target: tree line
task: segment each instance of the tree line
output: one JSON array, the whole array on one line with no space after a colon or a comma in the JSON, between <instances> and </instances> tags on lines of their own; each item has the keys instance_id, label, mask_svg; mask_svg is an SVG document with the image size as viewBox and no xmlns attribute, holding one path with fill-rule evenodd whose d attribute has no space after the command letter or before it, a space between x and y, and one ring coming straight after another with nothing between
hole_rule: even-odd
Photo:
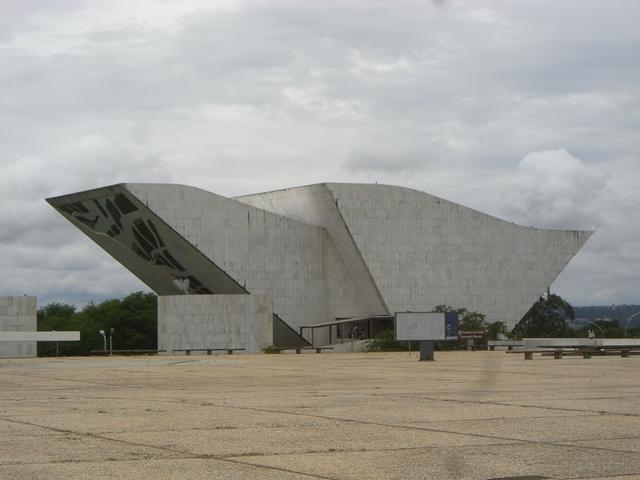
<instances>
[{"instance_id":1,"label":"tree line","mask_svg":"<svg viewBox=\"0 0 640 480\"><path fill-rule=\"evenodd\" d=\"M465 331L482 331L486 340L494 340L498 338L507 338L520 339L525 337L532 338L554 338L585 337L589 336L589 329L597 337L620 338L625 336L624 328L615 320L602 319L593 321L589 320L576 323L576 309L560 296L555 294L542 295L513 329L509 332L504 322L487 322L484 314L469 311L464 308L455 309L445 305L436 306L434 311L457 311L459 315L459 329ZM640 326L631 327L627 329L626 336L632 338L640 337Z\"/></svg>"},{"instance_id":2,"label":"tree line","mask_svg":"<svg viewBox=\"0 0 640 480\"><path fill-rule=\"evenodd\" d=\"M568 302L558 295L554 294L548 294L540 297L515 327L510 332L503 321L487 322L484 314L462 308L457 308L447 305L435 305L434 312L449 312L453 311L458 313L460 331L483 332L482 338L476 341L480 344L486 344L487 340L534 338L569 338L594 336L598 338L640 338L640 326L630 327L625 331L617 320L599 320L575 323L575 309ZM382 333L369 344L369 351L396 350L406 350L408 342L395 341L393 329ZM439 348L453 349L460 348L466 348L466 341L459 340L455 342L439 343Z\"/></svg>"},{"instance_id":3,"label":"tree line","mask_svg":"<svg viewBox=\"0 0 640 480\"><path fill-rule=\"evenodd\" d=\"M80 342L48 342L38 342L38 356L55 356L57 346L57 354L62 356L89 355L92 351L104 349L104 341L100 331L110 332L113 327L112 341L114 350L157 349L157 298L156 294L138 291L130 294L121 299L112 299L96 304L91 302L78 311L74 305L54 302L41 307L37 312L38 331L79 330L81 337ZM547 337L587 337L590 329L596 337L619 338L625 336L624 328L617 321L595 320L580 324L572 323L575 318L575 309L560 296L552 294L540 297L514 329L509 331L504 322L487 322L485 314L445 305L437 305L434 310L442 312L455 311L459 314L459 329L465 331L481 331L485 333L479 343L500 338ZM393 330L382 334L378 343L390 349L394 344ZM640 338L640 326L630 326L625 335L630 338Z\"/></svg>"},{"instance_id":4,"label":"tree line","mask_svg":"<svg viewBox=\"0 0 640 480\"><path fill-rule=\"evenodd\" d=\"M113 349L157 349L157 297L154 293L135 292L121 299L112 299L96 304L90 303L80 310L73 305L54 302L41 307L37 312L38 331L53 331L75 330L80 331L80 342L59 342L57 346L59 356L89 355L92 350L103 350L104 342L100 330L107 332L114 328L112 336ZM38 342L38 356L56 356L56 342Z\"/></svg>"},{"instance_id":5,"label":"tree line","mask_svg":"<svg viewBox=\"0 0 640 480\"><path fill-rule=\"evenodd\" d=\"M598 306L592 306L574 307L576 317L588 320L612 319L623 325L628 318L640 311L640 305L628 304L624 304L620 305ZM634 325L640 325L640 318L631 322Z\"/></svg>"}]
</instances>

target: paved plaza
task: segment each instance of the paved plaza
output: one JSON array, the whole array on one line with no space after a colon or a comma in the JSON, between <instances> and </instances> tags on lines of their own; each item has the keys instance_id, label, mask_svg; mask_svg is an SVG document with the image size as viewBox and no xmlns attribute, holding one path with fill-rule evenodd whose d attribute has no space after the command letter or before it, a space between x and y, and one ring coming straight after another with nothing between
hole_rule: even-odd
<instances>
[{"instance_id":1,"label":"paved plaza","mask_svg":"<svg viewBox=\"0 0 640 480\"><path fill-rule=\"evenodd\" d=\"M597 478L640 479L640 357L570 358L524 360L522 355L499 352L439 352L436 362L418 362L414 352L378 354L304 354L114 358L0 359L0 479L9 479L314 479L490 479L507 477L577 479Z\"/></svg>"}]
</instances>

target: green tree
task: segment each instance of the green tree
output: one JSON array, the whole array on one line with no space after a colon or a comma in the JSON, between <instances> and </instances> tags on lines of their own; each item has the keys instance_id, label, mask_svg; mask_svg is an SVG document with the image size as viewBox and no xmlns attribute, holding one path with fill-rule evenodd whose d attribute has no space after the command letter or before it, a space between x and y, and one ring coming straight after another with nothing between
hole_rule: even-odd
<instances>
[{"instance_id":1,"label":"green tree","mask_svg":"<svg viewBox=\"0 0 640 480\"><path fill-rule=\"evenodd\" d=\"M587 337L590 329L593 332L596 338L624 338L624 329L616 320L600 319L602 320L597 320L586 323L579 328L574 330L576 337Z\"/></svg>"},{"instance_id":2,"label":"green tree","mask_svg":"<svg viewBox=\"0 0 640 480\"><path fill-rule=\"evenodd\" d=\"M114 329L112 341L114 349L157 349L157 314L156 297L153 293L135 292L121 299L111 299L98 304L89 304L80 312L80 316L88 323L98 327L93 333L101 343L102 339L98 332L101 329L107 331Z\"/></svg>"},{"instance_id":3,"label":"green tree","mask_svg":"<svg viewBox=\"0 0 640 480\"><path fill-rule=\"evenodd\" d=\"M37 331L56 331L73 330L70 326L76 314L76 306L65 304L57 302L53 302L38 309L37 314ZM55 342L37 342L37 351L39 356L52 356L56 354L56 346ZM69 342L63 342L59 344L59 355L66 355L68 350Z\"/></svg>"},{"instance_id":4,"label":"green tree","mask_svg":"<svg viewBox=\"0 0 640 480\"><path fill-rule=\"evenodd\" d=\"M553 294L548 294L537 301L525 315L512 331L513 335L518 338L527 337L564 337L573 336L574 333L569 326L569 321L575 317L573 307L560 296Z\"/></svg>"},{"instance_id":5,"label":"green tree","mask_svg":"<svg viewBox=\"0 0 640 480\"><path fill-rule=\"evenodd\" d=\"M486 315L478 312L470 311L465 308L458 308L456 309L448 305L444 304L442 305L437 305L434 309L435 312L457 312L459 320L459 330L466 331L485 331L488 329L488 325L486 321Z\"/></svg>"},{"instance_id":6,"label":"green tree","mask_svg":"<svg viewBox=\"0 0 640 480\"><path fill-rule=\"evenodd\" d=\"M486 322L486 315L475 311L470 311L465 308L455 308L449 305L444 304L442 305L437 305L434 309L435 312L457 312L459 321L459 331L479 331L484 332L481 341L485 343L489 339L495 339L499 333L503 333L506 329L503 322L496 322L490 323ZM454 344L454 348L462 348L466 346L466 341L462 340L458 340L458 342Z\"/></svg>"},{"instance_id":7,"label":"green tree","mask_svg":"<svg viewBox=\"0 0 640 480\"><path fill-rule=\"evenodd\" d=\"M395 351L407 350L409 347L409 342L405 341L399 341L395 340L394 329L388 329L381 332L374 338L367 342L366 349L370 352ZM415 348L419 348L419 342L414 342Z\"/></svg>"},{"instance_id":8,"label":"green tree","mask_svg":"<svg viewBox=\"0 0 640 480\"><path fill-rule=\"evenodd\" d=\"M114 329L113 340L113 349L157 349L157 308L156 297L153 293L135 292L121 299L112 299L97 304L89 303L78 313L75 306L57 303L48 304L38 310L38 331L65 330L80 330L80 342L59 342L59 355L88 355L93 350L103 350L103 338L98 331ZM40 343L38 345L38 355L43 356L55 355L56 347L54 342Z\"/></svg>"},{"instance_id":9,"label":"green tree","mask_svg":"<svg viewBox=\"0 0 640 480\"><path fill-rule=\"evenodd\" d=\"M509 332L507 328L505 323L501 321L497 321L495 322L487 323L486 336L488 340L496 340L502 337L508 336Z\"/></svg>"},{"instance_id":10,"label":"green tree","mask_svg":"<svg viewBox=\"0 0 640 480\"><path fill-rule=\"evenodd\" d=\"M627 330L627 338L640 338L640 326L635 326L637 327L629 327Z\"/></svg>"},{"instance_id":11,"label":"green tree","mask_svg":"<svg viewBox=\"0 0 640 480\"><path fill-rule=\"evenodd\" d=\"M481 331L485 332L488 327L487 323L485 319L486 317L484 314L476 312L465 311L460 318L459 325L459 330L466 331Z\"/></svg>"}]
</instances>

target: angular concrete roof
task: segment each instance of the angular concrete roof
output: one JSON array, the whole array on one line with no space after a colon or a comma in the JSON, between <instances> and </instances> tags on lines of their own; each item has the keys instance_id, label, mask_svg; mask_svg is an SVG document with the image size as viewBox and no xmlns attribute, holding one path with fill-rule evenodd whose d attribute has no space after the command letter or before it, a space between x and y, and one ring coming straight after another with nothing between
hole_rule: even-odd
<instances>
[{"instance_id":1,"label":"angular concrete roof","mask_svg":"<svg viewBox=\"0 0 640 480\"><path fill-rule=\"evenodd\" d=\"M49 199L50 204L160 295L179 294L187 278L189 293L266 293L274 298L274 310L291 325L318 323L342 317L389 314L399 310L430 311L437 305L446 304L486 313L489 321L502 320L512 327L552 282L593 233L588 231L548 230L520 226L416 190L388 185L326 183L229 198L189 186L161 184L121 184Z\"/></svg>"}]
</instances>

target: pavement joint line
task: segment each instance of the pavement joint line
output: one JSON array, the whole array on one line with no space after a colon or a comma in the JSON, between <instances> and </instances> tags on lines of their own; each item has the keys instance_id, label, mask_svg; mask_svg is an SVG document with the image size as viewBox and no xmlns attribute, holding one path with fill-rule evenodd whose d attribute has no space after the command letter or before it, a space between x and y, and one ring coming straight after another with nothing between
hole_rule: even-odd
<instances>
[{"instance_id":1,"label":"pavement joint line","mask_svg":"<svg viewBox=\"0 0 640 480\"><path fill-rule=\"evenodd\" d=\"M25 377L43 380L50 380L64 382L76 383L92 385L96 385L114 387L125 387L127 386L136 388L138 386L135 384L128 385L120 384L115 384L83 380L66 379L62 379L50 376L28 375L24 374L10 373L6 375L21 377ZM43 390L48 390L50 389L43 388ZM6 374L6 371L1 373Z\"/></svg>"},{"instance_id":2,"label":"pavement joint line","mask_svg":"<svg viewBox=\"0 0 640 480\"><path fill-rule=\"evenodd\" d=\"M134 446L158 450L165 452L176 453L183 455L183 457L173 459L207 459L262 468L270 470L292 473L325 480L340 480L335 478L282 468L259 464L255 464L218 456L194 454L191 452L178 449L123 440L95 434L88 432L82 432L41 425L34 423L12 419L4 419L11 422L28 425L70 434L103 440ZM161 457L157 460L171 460L173 458ZM64 463L74 463L68 461Z\"/></svg>"},{"instance_id":3,"label":"pavement joint line","mask_svg":"<svg viewBox=\"0 0 640 480\"><path fill-rule=\"evenodd\" d=\"M440 446L436 445L428 445L409 447L351 448L315 450L284 452L273 452L267 453L251 452L237 454L233 453L223 454L198 454L185 450L150 444L119 439L97 432L82 432L45 426L23 421L15 421L15 423L25 424L39 428L55 430L61 435L69 434L113 441L130 445L156 449L185 455L182 457L154 457L160 460L185 459L215 459L219 460L234 459L245 457L269 457L295 455L345 453L398 451L413 450L454 449L462 449L472 447L482 447L518 445L524 443L520 440L508 442ZM134 461L138 459L112 459L108 460L66 460L39 462L20 462L1 464L0 465L35 465L65 463L90 463L106 461ZM113 432L114 435L130 433L156 433L175 430L161 430L150 432ZM216 430L202 428L196 430Z\"/></svg>"},{"instance_id":4,"label":"pavement joint line","mask_svg":"<svg viewBox=\"0 0 640 480\"><path fill-rule=\"evenodd\" d=\"M451 399L440 399L428 397L408 397L414 398L462 403L477 403L483 405L510 406L515 406L523 408L535 408L546 409L556 411L561 411L581 413L581 415L575 415L571 417L625 416L638 417L638 414L634 414L575 409L568 409L557 407L542 407L518 404L505 404L497 402L491 402ZM213 406L219 408L230 408L251 410L269 413L277 413L304 416L318 418L325 418L331 420L335 420L359 422L361 420L353 419L346 419L338 417L326 417L321 415L307 414L299 412L263 409L256 407L252 407L212 403L208 401L205 405L201 402L183 400L167 399L155 399L152 401L167 403L185 405L183 404L205 407ZM112 397L92 397L94 398L116 400L131 400L126 398ZM560 418L562 417L508 417L509 419L532 418ZM460 419L459 421L478 421L475 419ZM149 402L152 400L138 399L138 401L144 401ZM486 419L478 419L481 421ZM395 424L395 426L403 426Z\"/></svg>"},{"instance_id":5,"label":"pavement joint line","mask_svg":"<svg viewBox=\"0 0 640 480\"><path fill-rule=\"evenodd\" d=\"M610 415L629 416L636 417L640 416L639 414L628 413L610 412L599 410L569 408L546 406L540 406L517 403L510 403L491 401L487 401L463 399L440 398L434 397L427 397L421 396L419 397L406 397L408 398L412 398L436 401L459 403L468 403L485 405L506 406L513 406L527 408L536 408L560 411L587 413L592 413L598 415Z\"/></svg>"},{"instance_id":6,"label":"pavement joint line","mask_svg":"<svg viewBox=\"0 0 640 480\"><path fill-rule=\"evenodd\" d=\"M452 449L463 449L473 447L515 446L523 443L519 441L506 443L505 442L486 444L477 444L455 445L440 446L434 445L409 447L377 448L332 449L320 450L312 450L301 452L262 453L232 454L226 455L230 458L253 457L271 457L288 456L303 455L324 454L347 453L393 452L421 450Z\"/></svg>"},{"instance_id":7,"label":"pavement joint line","mask_svg":"<svg viewBox=\"0 0 640 480\"><path fill-rule=\"evenodd\" d=\"M159 368L200 362L201 360L191 359L172 363L164 363L150 366L155 368ZM441 367L438 372L448 372L446 371L460 372L483 373L485 370L481 368L467 369L454 369L445 367ZM256 364L255 367L268 370L285 371L292 371L304 374L304 369L279 368ZM518 375L522 375L522 371L517 371L501 370L494 375L490 375L496 377L503 374ZM538 373L528 371L527 375L539 375L548 378L549 376L557 378L565 378L561 375L551 375L547 372ZM121 371L125 372L126 367L116 368L109 369L112 371ZM45 378L61 381L73 381L75 380L60 379L49 377ZM370 366L372 376L382 376L382 374L376 375L376 371ZM112 384L107 383L93 382L94 384L112 386ZM23 374L19 376L32 376L36 378L43 378L36 375L27 375ZM583 376L586 378L592 378L592 372ZM405 372L407 371L400 366L395 369L401 369ZM448 378L444 375L441 380L445 381ZM197 372L198 376L202 376L201 372ZM348 378L348 372L343 375ZM394 369L394 367L386 367L390 369ZM493 362L484 362L488 364ZM116 385L120 387L125 385ZM87 383L93 383L91 382L84 382ZM13 373L7 373L10 375Z\"/></svg>"},{"instance_id":8,"label":"pavement joint line","mask_svg":"<svg viewBox=\"0 0 640 480\"><path fill-rule=\"evenodd\" d=\"M487 369L480 368L468 369L470 368L460 369L450 368L439 366L438 373L454 372L455 373L463 372L474 373L484 373ZM526 375L537 376L542 376L546 378L556 378L561 379L566 377L562 375L545 372L540 372L530 371L528 367L527 369ZM524 372L521 370L514 371L501 369L500 371L490 376L499 376L503 374L521 376ZM390 370L397 370L401 371L405 374L414 372L409 372L402 366L394 367L390 366L386 366L385 369ZM577 378L584 378L593 379L593 372L590 370L583 375L573 375ZM433 378L438 379L445 380L449 377L443 375L442 378ZM486 365L487 361L483 364Z\"/></svg>"},{"instance_id":9,"label":"pavement joint line","mask_svg":"<svg viewBox=\"0 0 640 480\"><path fill-rule=\"evenodd\" d=\"M283 468L269 466L257 463L245 462L236 459L243 455L226 456L204 455L191 455L189 456L167 458L169 457L144 457L145 460L167 461L186 460L214 460L225 461L231 463L236 463L254 467L259 467L264 468L317 478L331 480L339 480L332 477L320 476ZM107 463L114 463L135 462L141 460L141 458L125 458L121 459L114 458L110 459L88 460L56 460L41 462L22 462L0 463L0 469L3 467L20 466L43 465L74 464ZM255 453L253 454L246 454L246 456L261 456ZM280 454L267 454L263 456L272 456ZM308 452L310 453L326 453L324 452ZM296 454L294 452L285 454ZM307 452L301 452L301 454L306 454Z\"/></svg>"},{"instance_id":10,"label":"pavement joint line","mask_svg":"<svg viewBox=\"0 0 640 480\"><path fill-rule=\"evenodd\" d=\"M593 450L613 451L623 453L637 454L639 452L624 450L614 449L603 447L575 445L566 445L562 443L551 441L531 440L492 435L473 433L456 432L442 429L426 428L394 424L388 424L377 422L369 422L361 420L349 419L302 413L298 412L284 412L276 410L257 409L250 407L246 407L230 406L234 408L261 411L272 413L290 413L290 414L316 418L322 418L335 421L342 421L346 423L356 423L387 427L434 432L476 437L497 440L504 440L509 442L553 446L561 446L569 448L575 448Z\"/></svg>"},{"instance_id":11,"label":"pavement joint line","mask_svg":"<svg viewBox=\"0 0 640 480\"><path fill-rule=\"evenodd\" d=\"M542 443L548 443L549 445L553 445L567 447L574 447L580 449L584 448L586 449L602 451L621 453L625 453L634 455L638 455L639 451L621 449L617 449L608 447L603 447L583 445L577 445L571 441L563 440L559 441L555 441L545 442ZM605 441L609 439L599 439L602 441Z\"/></svg>"},{"instance_id":12,"label":"pavement joint line","mask_svg":"<svg viewBox=\"0 0 640 480\"><path fill-rule=\"evenodd\" d=\"M371 393L367 394L363 393L363 396L415 400L427 400L445 402L473 403L488 404L492 404L500 406L514 406L531 408L552 409L556 408L561 409L561 407L551 407L525 404L507 403L519 401L521 399L511 399L500 401L493 401L493 402L478 400L472 400L465 398L436 397L432 396L425 396L421 393L409 394L377 393ZM547 398L536 398L537 401L546 400L556 400L558 397L551 397ZM468 396L468 392L461 393L461 395ZM572 409L562 409L565 410L572 411ZM579 412L584 410L575 410Z\"/></svg>"},{"instance_id":13,"label":"pavement joint line","mask_svg":"<svg viewBox=\"0 0 640 480\"><path fill-rule=\"evenodd\" d=\"M409 447L387 448L359 449L342 449L320 450L301 452L294 452L249 454L235 455L232 454L228 456L232 458L243 457L271 457L316 454L351 453L381 452L394 451L427 450L433 450L440 449L444 450L463 449L473 447L512 446L528 443L538 444L550 446L557 446L572 447L580 450L582 446L567 444L560 442L544 442L536 441L516 440L506 443L476 444L437 446L423 446ZM595 448L599 450L610 451L620 453L638 453L633 451L603 448ZM595 477L574 477L577 479L584 478L600 478L601 476ZM565 477L572 480L573 477Z\"/></svg>"},{"instance_id":14,"label":"pavement joint line","mask_svg":"<svg viewBox=\"0 0 640 480\"><path fill-rule=\"evenodd\" d=\"M230 408L237 408L256 409L260 410L260 407L243 407L234 405L220 404L214 404L210 402L204 403L194 401L163 399L134 399L126 397L113 397L97 396L90 398L98 400L104 400L133 401L143 403L155 402L158 403L167 403L181 405L189 405L203 407ZM458 422L477 421L506 420L554 418L562 418L557 416L544 416L539 416L496 417L480 418L469 418L452 420ZM570 416L572 418L597 417L607 415L617 416L623 414L613 413L604 414L600 412L578 411L584 414ZM449 420L424 420L416 423L430 423L434 422L451 421ZM273 413L299 414L298 412L280 411ZM199 430L196 428L192 429L175 429L171 431L194 430ZM8 418L0 415L0 420ZM27 415L14 415L14 417L19 416L29 416ZM96 433L110 433L109 431Z\"/></svg>"},{"instance_id":15,"label":"pavement joint line","mask_svg":"<svg viewBox=\"0 0 640 480\"><path fill-rule=\"evenodd\" d=\"M237 427L225 426L223 427L213 427L209 428L199 427L192 428L152 430L124 431L99 431L94 433L101 434L136 433L158 433L168 431L172 431L176 432L187 431L225 430L251 428L255 428L250 426L243 426ZM550 419L561 418L556 416L540 416L536 417L506 417L484 418L463 419L455 420L435 420L420 422L415 423L455 422L476 421L510 420L527 419ZM290 425L259 425L260 428L285 428ZM571 416L571 418L588 418L600 415L577 415L575 416ZM640 436L630 436L626 437L615 437L610 439L629 439L640 438ZM595 441L600 439L588 439L584 441ZM572 441L582 441L580 440L569 440Z\"/></svg>"},{"instance_id":16,"label":"pavement joint line","mask_svg":"<svg viewBox=\"0 0 640 480\"><path fill-rule=\"evenodd\" d=\"M349 419L338 417L334 417L298 412L293 412L268 409L263 409L252 407L244 407L240 406L212 404L211 406L221 407L270 413L286 414L311 418L317 418L347 423L355 423L360 424L394 428L442 433L483 438L494 440L503 440L508 442L554 446L560 446L570 448L610 451L625 453L637 454L639 452L613 449L602 447L577 445L558 443L564 441L547 441L522 439L492 435L464 432L459 432L441 429L428 428L390 423L390 424L353 419ZM188 404L190 402L179 402Z\"/></svg>"},{"instance_id":17,"label":"pavement joint line","mask_svg":"<svg viewBox=\"0 0 640 480\"><path fill-rule=\"evenodd\" d=\"M568 477L562 477L558 480L583 480L596 479L600 479L604 476L607 478L622 478L632 476L640 476L640 472L633 472L635 473L615 474L602 475L592 476Z\"/></svg>"},{"instance_id":18,"label":"pavement joint line","mask_svg":"<svg viewBox=\"0 0 640 480\"><path fill-rule=\"evenodd\" d=\"M524 404L520 403L495 402L477 400L431 397L427 397L420 395L412 395L408 396L400 395L373 393L366 394L358 394L358 395L374 397L397 398L420 400L426 400L457 403L468 403L486 405L505 406L509 406L525 408L532 408L581 413L590 413L594 415L615 415L636 417L640 415L638 414L619 412L608 412L600 410L583 409L575 408L569 408L546 406ZM94 384L94 382L86 382L77 381L80 383ZM94 398L108 398L106 397L91 397ZM111 386L121 386L119 385L114 385L108 384ZM179 402L180 403L188 403L184 401ZM152 401L159 401L157 398ZM148 400L139 400L142 401L150 401ZM195 401L190 403L195 404Z\"/></svg>"},{"instance_id":19,"label":"pavement joint line","mask_svg":"<svg viewBox=\"0 0 640 480\"><path fill-rule=\"evenodd\" d=\"M151 457L143 455L142 457L147 460L167 461L197 459L202 460L216 460L266 468L330 480L339 480L332 477L321 476L278 467L274 467L258 463L238 460L242 458L249 457L257 458L262 457L272 457L345 453L363 453L445 449L448 450L475 447L511 446L522 445L522 440L508 443L474 444L438 446L437 445L408 447L383 448L337 449L313 450L298 452L281 452L265 453L251 452L239 454L200 454L167 447L162 447L136 442L132 442L93 435L89 435L96 438L114 441L130 445L151 448L156 448L169 451L173 453L181 453L185 456L177 457ZM40 462L17 462L0 464L0 468L4 466L29 465L40 465L82 463L127 462L132 462L140 460L139 458L112 459L90 460L64 460ZM565 480L575 480L601 478L602 474L597 476L565 477L553 477ZM621 474L605 475L609 477L622 477L639 474L631 473L629 474ZM612 451L623 453L635 453L633 452L615 450ZM580 447L573 445L565 445L571 447Z\"/></svg>"},{"instance_id":20,"label":"pavement joint line","mask_svg":"<svg viewBox=\"0 0 640 480\"><path fill-rule=\"evenodd\" d=\"M83 380L83 381L65 378L64 379L46 376L21 374L12 373L8 373L8 375L23 376L40 379L54 380L64 382L69 382L91 384L109 387L136 387L137 385L115 383L95 382ZM111 372L115 371L128 372L130 370L122 368L111 369ZM465 371L476 372L482 371L479 369L465 369ZM510 404L505 405L518 406L534 407L536 406L517 404L514 405ZM197 372L194 376L203 377L202 372ZM367 395L376 395L385 396L385 393L379 394L370 393ZM169 366L172 364L161 364L157 367ZM444 401L457 401L452 399L438 399ZM270 369L281 371L284 369L272 368ZM536 407L539 408L554 408L552 407ZM195 361L193 360L188 360L187 363ZM461 371L459 370L449 369L453 371ZM112 377L114 381L118 378ZM494 403L497 405L503 405L499 403ZM363 392L362 395L366 395L368 394ZM585 410L577 410L581 412ZM419 398L417 397L409 397L412 398Z\"/></svg>"},{"instance_id":21,"label":"pavement joint line","mask_svg":"<svg viewBox=\"0 0 640 480\"><path fill-rule=\"evenodd\" d=\"M85 432L67 429L66 429L29 422L23 420L11 419L4 417L3 420L13 423L37 427L47 430L51 430L59 433L76 435L86 437L113 441L123 443L128 445L145 447L163 451L166 452L168 451L174 453L184 453L161 446L147 445L129 441L114 439L89 432Z\"/></svg>"},{"instance_id":22,"label":"pavement joint line","mask_svg":"<svg viewBox=\"0 0 640 480\"><path fill-rule=\"evenodd\" d=\"M144 434L170 432L188 432L205 431L228 430L239 430L255 428L257 426L220 426L218 427L170 428L155 430L115 431L80 432L74 431L63 431L55 433L62 435L69 433L81 435L88 434L114 440L109 435ZM626 435L617 437L596 438L568 439L552 441L549 443L563 443L567 446L584 447L575 443L618 440L627 440L640 439L640 435ZM302 453L323 453L335 451L388 451L409 449L432 448L442 448L440 447L424 447L377 448L373 449L347 449L299 452ZM258 428L286 428L292 426L284 424L278 424L274 425L259 425ZM459 420L460 422L467 421L490 420L510 420L514 418L493 418L489 419L471 419ZM20 433L9 435L12 437L38 437L38 434L30 434ZM529 419L550 418L550 419L559 417L515 417L515 419L524 418ZM36 427L45 429L54 427L49 427L25 422ZM484 446L488 444L471 444L467 445L462 445L459 447L478 446ZM610 450L631 453L640 453L639 452L615 449ZM520 444L526 440L514 439L513 444ZM12 422L7 417L0 417L0 421ZM246 455L229 454L228 456L234 457ZM572 418L590 417L591 415L571 417ZM467 435L472 435L462 432L449 432ZM266 455L282 455L290 453L274 454L263 454ZM251 453L250 456L257 456L262 454ZM498 445L506 445L510 443L499 443ZM448 449L456 446L447 446ZM397 425L403 428L404 425Z\"/></svg>"},{"instance_id":23,"label":"pavement joint line","mask_svg":"<svg viewBox=\"0 0 640 480\"><path fill-rule=\"evenodd\" d=\"M604 415L598 414L593 414L589 413L585 414L566 416L550 415L528 416L502 417L467 418L459 418L451 420L428 420L416 421L417 424L424 424L442 422L478 422L487 421L504 420L545 419L572 418L582 418L599 417Z\"/></svg>"},{"instance_id":24,"label":"pavement joint line","mask_svg":"<svg viewBox=\"0 0 640 480\"><path fill-rule=\"evenodd\" d=\"M261 468L300 475L325 480L341 480L334 477L330 477L302 472L294 470L238 460L235 458L229 458L203 455L193 455L191 456L177 457L173 458L161 457L144 458L144 460L167 461L190 460L209 460L237 464L245 466ZM130 458L128 459L111 459L89 460L64 460L41 462L27 462L5 463L0 463L0 470L4 467L21 466L46 465L75 464L90 464L134 462L141 460L140 458Z\"/></svg>"},{"instance_id":25,"label":"pavement joint line","mask_svg":"<svg viewBox=\"0 0 640 480\"><path fill-rule=\"evenodd\" d=\"M348 423L354 423L377 426L443 433L506 441L510 443L543 445L548 446L559 446L569 448L615 452L622 453L636 454L639 452L633 451L593 446L569 444L566 440L558 441L546 441L522 439L492 435L451 431L447 430L395 424L388 424L377 422L369 422L361 420L349 419L296 412L291 412L267 409L260 409L252 407L231 406L225 405L229 408L274 413L287 414L313 418L319 418ZM56 431L112 441L130 445L156 449L173 453L178 453L196 458L206 458L201 456L195 456L190 452L177 449L134 442L117 439L88 432L81 432L42 425L3 417L6 421L34 426ZM222 461L226 460L225 458L206 456L208 458L215 458ZM190 402L179 402L188 404ZM212 406L222 406L213 404Z\"/></svg>"},{"instance_id":26,"label":"pavement joint line","mask_svg":"<svg viewBox=\"0 0 640 480\"><path fill-rule=\"evenodd\" d=\"M620 436L601 438L576 439L567 440L563 440L563 442L583 442L596 441L623 440L627 440L640 439L640 435L624 435ZM640 453L640 451L636 453Z\"/></svg>"},{"instance_id":27,"label":"pavement joint line","mask_svg":"<svg viewBox=\"0 0 640 480\"><path fill-rule=\"evenodd\" d=\"M292 474L300 475L326 480L340 480L335 477L330 477L322 475L307 473L284 468L271 466L258 463L255 463L228 458L226 459L218 459L221 461L247 466L251 466L258 467L281 472L294 473Z\"/></svg>"},{"instance_id":28,"label":"pavement joint line","mask_svg":"<svg viewBox=\"0 0 640 480\"><path fill-rule=\"evenodd\" d=\"M626 395L615 395L592 397L568 396L564 399L569 400L598 400L637 399L640 394L640 388L637 393ZM398 392L394 393L378 392L374 392L372 393L359 393L355 394L347 393L343 395L350 396L367 395L371 396L390 397L413 398L417 398L418 395L423 395L419 392ZM535 401L553 400L557 400L557 396L536 396ZM508 398L502 400L503 402L516 401L522 400L519 398ZM494 391L501 394L512 393L512 391L506 390ZM620 388L626 392L630 392L630 388ZM566 389L559 388L558 390L566 391ZM611 389L607 388L607 392L611 391Z\"/></svg>"},{"instance_id":29,"label":"pavement joint line","mask_svg":"<svg viewBox=\"0 0 640 480\"><path fill-rule=\"evenodd\" d=\"M564 409L557 407L543 407L527 405L506 404L490 402L450 399L441 399L426 397L406 397L398 396L392 398L428 400L447 402L474 403L478 403L483 405L512 406L524 408L534 408L565 411L579 413L583 415L575 415L575 417L611 415L630 416L640 416L636 414L631 414L611 412L606 412L590 410ZM205 403L193 400L173 399L160 399L154 398L153 400L137 398L133 399L126 397L116 397L96 396L91 399L110 400L122 400L144 402L158 402L176 404L187 404L197 406L207 407L212 406L228 408L260 408L258 407L243 407L234 405L222 404L214 404L209 401ZM554 418L545 416L527 417L526 418ZM526 417L506 417L509 418L524 418ZM503 417L496 417L497 420Z\"/></svg>"}]
</instances>

